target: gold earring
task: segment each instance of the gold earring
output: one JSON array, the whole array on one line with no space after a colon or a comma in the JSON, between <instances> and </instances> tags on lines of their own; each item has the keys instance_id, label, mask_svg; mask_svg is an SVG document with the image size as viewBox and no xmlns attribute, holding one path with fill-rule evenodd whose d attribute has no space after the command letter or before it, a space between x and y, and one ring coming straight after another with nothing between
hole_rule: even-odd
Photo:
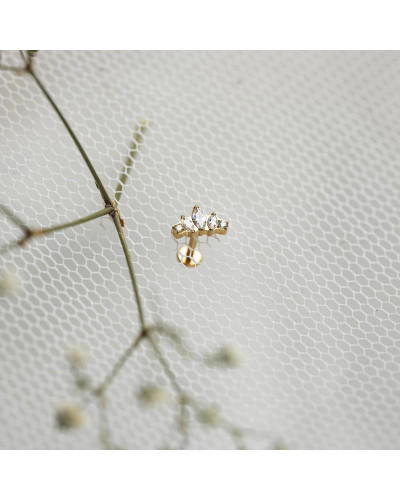
<instances>
[{"instance_id":1,"label":"gold earring","mask_svg":"<svg viewBox=\"0 0 400 500\"><path fill-rule=\"evenodd\" d=\"M214 234L226 234L229 226L229 222L219 219L215 213L211 213L208 217L196 204L193 209L190 217L182 216L180 222L172 227L171 232L174 238L178 239L189 236L190 238L188 245L184 245L178 250L177 257L178 261L183 263L187 267L192 268L199 264L202 260L202 254L197 248L197 241L199 236L205 235L210 236Z\"/></svg>"}]
</instances>

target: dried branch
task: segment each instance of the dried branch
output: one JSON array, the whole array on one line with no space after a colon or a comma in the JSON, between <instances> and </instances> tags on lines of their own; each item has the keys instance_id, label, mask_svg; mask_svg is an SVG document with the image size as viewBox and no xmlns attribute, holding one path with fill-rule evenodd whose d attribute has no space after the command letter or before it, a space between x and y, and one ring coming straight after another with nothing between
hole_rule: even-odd
<instances>
[{"instance_id":1,"label":"dried branch","mask_svg":"<svg viewBox=\"0 0 400 500\"><path fill-rule=\"evenodd\" d=\"M129 153L125 161L123 169L121 172L117 186L115 192L115 199L118 203L122 194L122 190L127 180L129 175L132 168L133 163L136 159L138 152L138 148L139 144L143 142L143 135L148 125L148 121L143 118L140 123L135 132L131 143L129 149Z\"/></svg>"},{"instance_id":2,"label":"dried branch","mask_svg":"<svg viewBox=\"0 0 400 500\"><path fill-rule=\"evenodd\" d=\"M32 66L28 64L28 63L24 56L25 63L27 63L27 70L32 76L39 87L61 120L80 153L82 157L89 169L92 175L104 201L107 206L112 206L112 201L99 176L88 156L82 145L63 114L52 98L44 85L37 75Z\"/></svg>"},{"instance_id":3,"label":"dried branch","mask_svg":"<svg viewBox=\"0 0 400 500\"><path fill-rule=\"evenodd\" d=\"M135 339L132 343L124 352L121 357L120 357L104 380L93 392L95 396L103 395L104 393L113 381L123 367L134 351L138 346L140 342L145 335L146 334L142 331Z\"/></svg>"},{"instance_id":4,"label":"dried branch","mask_svg":"<svg viewBox=\"0 0 400 500\"><path fill-rule=\"evenodd\" d=\"M119 448L114 445L111 436L111 432L108 415L108 402L106 398L105 394L101 394L97 399L98 406L99 412L99 440L103 448L107 450L116 449Z\"/></svg>"},{"instance_id":5,"label":"dried branch","mask_svg":"<svg viewBox=\"0 0 400 500\"><path fill-rule=\"evenodd\" d=\"M123 250L127 264L133 288L138 309L139 318L141 326L142 331L146 331L146 328L142 306L138 286L136 280L134 269L132 261L127 244L120 220L119 213L114 212L112 216Z\"/></svg>"},{"instance_id":6,"label":"dried branch","mask_svg":"<svg viewBox=\"0 0 400 500\"><path fill-rule=\"evenodd\" d=\"M15 214L7 207L5 205L1 204L0 205L0 210L11 220L26 234L30 232L30 228Z\"/></svg>"},{"instance_id":7,"label":"dried branch","mask_svg":"<svg viewBox=\"0 0 400 500\"><path fill-rule=\"evenodd\" d=\"M6 245L0 249L0 254L2 254L14 247L20 247L27 243L32 237L40 236L79 225L103 216L109 214L114 211L113 207L107 207L99 211L91 214L87 216L65 223L44 228L38 229L31 229L24 225L25 236L22 238L12 243Z\"/></svg>"}]
</instances>

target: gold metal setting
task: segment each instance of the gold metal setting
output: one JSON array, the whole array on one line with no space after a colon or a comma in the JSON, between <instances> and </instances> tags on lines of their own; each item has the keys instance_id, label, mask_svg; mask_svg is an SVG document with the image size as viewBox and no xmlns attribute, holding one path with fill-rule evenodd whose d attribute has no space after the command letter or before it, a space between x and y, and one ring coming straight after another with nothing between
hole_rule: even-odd
<instances>
[{"instance_id":1,"label":"gold metal setting","mask_svg":"<svg viewBox=\"0 0 400 500\"><path fill-rule=\"evenodd\" d=\"M189 244L181 246L177 254L178 261L183 263L187 267L192 268L198 265L202 260L202 254L197 248L197 241L200 236L204 235L211 236L215 234L225 235L229 227L229 222L218 218L215 212L207 216L196 204L193 209L190 217L181 216L181 221L173 226L171 230L172 235L175 239L179 239L183 237L190 237Z\"/></svg>"}]
</instances>

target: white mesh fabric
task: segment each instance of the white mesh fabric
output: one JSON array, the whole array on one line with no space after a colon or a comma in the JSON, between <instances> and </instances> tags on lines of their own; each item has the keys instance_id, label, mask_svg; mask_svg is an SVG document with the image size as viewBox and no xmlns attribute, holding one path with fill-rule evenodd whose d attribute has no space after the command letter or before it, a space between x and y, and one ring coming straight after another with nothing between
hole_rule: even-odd
<instances>
[{"instance_id":1,"label":"white mesh fabric","mask_svg":"<svg viewBox=\"0 0 400 500\"><path fill-rule=\"evenodd\" d=\"M137 123L143 118L151 120L119 204L148 321L177 326L195 354L204 355L225 344L238 345L244 353L244 365L229 371L208 367L179 355L168 341L161 344L181 384L202 403L218 403L231 422L262 432L246 436L247 447L264 448L279 437L291 448L399 448L400 440L398 411L400 392L399 281L399 58L395 52L42 52L36 58L36 71L77 134L107 188L113 193ZM96 404L88 403L88 425L75 432L59 432L53 421L58 404L76 397L66 357L67 349L83 345L89 350L88 374L99 383L139 331L137 310L122 250L112 222L106 217L32 241L0 256L0 271L18 273L21 283L19 291L0 298L0 448L98 448ZM68 134L30 75L0 71L0 200L32 227L44 227L81 217L104 207L91 175ZM147 411L137 404L136 392L146 381L171 387L148 345L142 343L108 391L110 423L115 441L126 448L156 448L174 443L174 400ZM194 204L231 222L227 236L200 239L203 262L195 269L187 269L175 260L181 242L174 241L169 231L182 214L189 215ZM204 427L192 419L189 448L232 448L234 443L225 432ZM20 230L0 213L1 244L20 238ZM3 52L2 64L22 65L18 52Z\"/></svg>"}]
</instances>

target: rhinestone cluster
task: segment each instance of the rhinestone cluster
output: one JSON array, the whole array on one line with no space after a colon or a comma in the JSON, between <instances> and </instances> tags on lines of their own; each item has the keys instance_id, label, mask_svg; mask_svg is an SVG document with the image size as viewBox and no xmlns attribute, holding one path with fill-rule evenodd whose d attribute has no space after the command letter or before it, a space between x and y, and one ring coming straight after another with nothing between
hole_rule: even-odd
<instances>
[{"instance_id":1,"label":"rhinestone cluster","mask_svg":"<svg viewBox=\"0 0 400 500\"><path fill-rule=\"evenodd\" d=\"M192 232L201 231L205 234L210 234L219 230L219 232L226 232L229 226L229 222L219 219L215 213L208 216L197 206L195 206L190 217L182 216L180 223L179 223L172 227L173 233L181 233L185 231Z\"/></svg>"}]
</instances>

